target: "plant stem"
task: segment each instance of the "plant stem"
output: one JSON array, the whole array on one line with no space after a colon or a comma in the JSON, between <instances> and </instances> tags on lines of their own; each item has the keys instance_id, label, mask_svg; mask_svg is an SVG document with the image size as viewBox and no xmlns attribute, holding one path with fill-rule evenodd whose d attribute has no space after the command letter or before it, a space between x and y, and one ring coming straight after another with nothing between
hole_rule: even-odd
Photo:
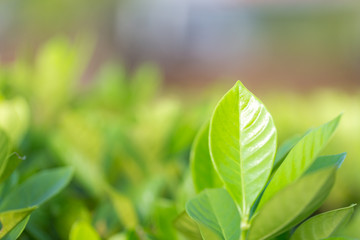
<instances>
[{"instance_id":1,"label":"plant stem","mask_svg":"<svg viewBox=\"0 0 360 240\"><path fill-rule=\"evenodd\" d=\"M240 240L246 240L247 232L250 226L250 225L247 219L249 218L247 217L241 221L241 233Z\"/></svg>"}]
</instances>

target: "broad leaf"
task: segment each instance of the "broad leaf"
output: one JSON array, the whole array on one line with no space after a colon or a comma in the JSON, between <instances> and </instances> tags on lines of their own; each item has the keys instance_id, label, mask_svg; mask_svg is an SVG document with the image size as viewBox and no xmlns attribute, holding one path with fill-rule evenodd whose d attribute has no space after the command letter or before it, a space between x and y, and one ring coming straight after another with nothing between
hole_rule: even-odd
<instances>
[{"instance_id":1,"label":"broad leaf","mask_svg":"<svg viewBox=\"0 0 360 240\"><path fill-rule=\"evenodd\" d=\"M188 238L194 240L202 240L202 236L199 228L196 222L190 218L186 212L184 211L175 219L174 224L175 228L181 233Z\"/></svg>"},{"instance_id":2,"label":"broad leaf","mask_svg":"<svg viewBox=\"0 0 360 240\"><path fill-rule=\"evenodd\" d=\"M31 177L11 191L0 204L0 211L16 209L23 208L40 205L52 197L57 194L70 182L73 172L72 168L64 167L55 169L43 171Z\"/></svg>"},{"instance_id":3,"label":"broad leaf","mask_svg":"<svg viewBox=\"0 0 360 240\"><path fill-rule=\"evenodd\" d=\"M8 211L0 213L0 238L4 237L7 234L22 221L37 207L33 207L31 208L20 209L16 210Z\"/></svg>"},{"instance_id":4,"label":"broad leaf","mask_svg":"<svg viewBox=\"0 0 360 240\"><path fill-rule=\"evenodd\" d=\"M226 240L238 240L240 236L240 216L236 206L233 200L226 190L222 188L217 189L207 189L202 192L192 199L187 202L186 207L186 211L191 218L195 220L198 224L202 224L214 232L217 236Z\"/></svg>"},{"instance_id":5,"label":"broad leaf","mask_svg":"<svg viewBox=\"0 0 360 240\"><path fill-rule=\"evenodd\" d=\"M333 120L319 127L314 129L304 136L292 149L287 156L281 165L275 173L272 179L266 189L259 204L258 210L273 196L282 189L296 180L303 175L303 174L312 164L317 156L323 148L326 145L336 129L341 116L341 115Z\"/></svg>"},{"instance_id":6,"label":"broad leaf","mask_svg":"<svg viewBox=\"0 0 360 240\"><path fill-rule=\"evenodd\" d=\"M82 221L74 223L70 232L69 240L78 240L82 239L91 240L98 240L102 239L100 237L92 226L88 223L84 221Z\"/></svg>"},{"instance_id":7,"label":"broad leaf","mask_svg":"<svg viewBox=\"0 0 360 240\"><path fill-rule=\"evenodd\" d=\"M210 155L209 150L209 122L200 130L196 138L192 147L190 160L191 164L192 176L195 188L198 193L207 188L218 188L223 185L217 173L214 168Z\"/></svg>"},{"instance_id":8,"label":"broad leaf","mask_svg":"<svg viewBox=\"0 0 360 240\"><path fill-rule=\"evenodd\" d=\"M291 238L291 240L303 240L301 239L312 240L323 239L329 237L333 233L343 224L348 221L354 211L355 204L351 206L323 213L315 216L306 221L299 226L294 233Z\"/></svg>"},{"instance_id":9,"label":"broad leaf","mask_svg":"<svg viewBox=\"0 0 360 240\"><path fill-rule=\"evenodd\" d=\"M259 240L266 239L278 235L299 223L311 214L320 206L327 196L333 185L335 177L335 168L329 168L307 175L306 175L280 191L265 204L254 217L249 232L248 240Z\"/></svg>"},{"instance_id":10,"label":"broad leaf","mask_svg":"<svg viewBox=\"0 0 360 240\"><path fill-rule=\"evenodd\" d=\"M242 218L246 221L249 215L251 207L264 187L269 177L273 164L276 148L276 143L277 135L273 120L271 116L263 104L238 81L233 88L220 100L213 114L210 125L210 141L209 145L212 159L216 169L224 183L226 188L233 198L239 207Z\"/></svg>"},{"instance_id":11,"label":"broad leaf","mask_svg":"<svg viewBox=\"0 0 360 240\"><path fill-rule=\"evenodd\" d=\"M338 168L340 167L344 160L346 156L346 153L339 153L341 154L322 156L318 157L310 167L306 170L305 174L307 174L329 167L334 166Z\"/></svg>"}]
</instances>

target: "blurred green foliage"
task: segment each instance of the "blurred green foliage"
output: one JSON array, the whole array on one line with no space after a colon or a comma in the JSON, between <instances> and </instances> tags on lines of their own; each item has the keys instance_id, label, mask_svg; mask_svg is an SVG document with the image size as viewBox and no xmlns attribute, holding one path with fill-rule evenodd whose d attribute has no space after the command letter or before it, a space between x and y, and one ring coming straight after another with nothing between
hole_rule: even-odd
<instances>
[{"instance_id":1,"label":"blurred green foliage","mask_svg":"<svg viewBox=\"0 0 360 240\"><path fill-rule=\"evenodd\" d=\"M34 211L20 239L107 239L111 240L130 239L185 239L173 226L179 213L183 212L186 201L195 194L189 170L189 153L195 134L209 116L219 95L213 90L195 97L179 97L169 91L164 92L160 69L150 63L145 63L130 71L119 63L109 62L102 65L93 79L82 79L92 52L93 43L84 37L72 41L60 37L50 41L40 49L33 60L23 56L13 63L0 68L0 126L9 136L17 151L27 156L27 160L21 162L16 171L8 178L11 185L31 177L40 170L60 166L73 166L74 178L69 187L55 198ZM333 117L339 112L344 111L343 121L336 136L330 145L328 153L348 151L348 159L340 170L336 186L324 208L334 208L359 201L360 193L356 183L360 181L358 174L360 150L357 148L360 110L360 94L349 95L334 91L317 93L305 97L299 94L275 93L262 98L272 114L279 132L279 142ZM360 231L351 223L346 233L360 238ZM358 213L353 222L360 221ZM18 228L23 230L25 224Z\"/></svg>"}]
</instances>

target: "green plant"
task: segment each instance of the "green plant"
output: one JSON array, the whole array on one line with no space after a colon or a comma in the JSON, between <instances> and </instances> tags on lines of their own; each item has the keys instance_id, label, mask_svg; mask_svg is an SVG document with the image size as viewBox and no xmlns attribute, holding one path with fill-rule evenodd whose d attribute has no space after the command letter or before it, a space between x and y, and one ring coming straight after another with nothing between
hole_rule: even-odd
<instances>
[{"instance_id":1,"label":"green plant","mask_svg":"<svg viewBox=\"0 0 360 240\"><path fill-rule=\"evenodd\" d=\"M9 153L12 147L9 139L5 133L0 129L0 200L0 239L12 240L18 238L24 229L29 220L30 214L42 204L58 193L70 182L72 174L72 169L67 167L42 171L33 175L22 182L19 182L19 175L15 172L14 172L23 159L15 153Z\"/></svg>"},{"instance_id":2,"label":"green plant","mask_svg":"<svg viewBox=\"0 0 360 240\"><path fill-rule=\"evenodd\" d=\"M186 213L181 214L175 222L178 230L192 239L219 239L234 240L289 239L293 240L300 239L325 239L329 237L350 218L354 209L354 205L317 215L309 218L321 205L329 193L334 183L336 171L346 157L345 153L318 157L321 151L331 138L340 120L341 115L321 126L310 130L299 139L292 140L281 147L276 152L277 132L272 117L263 104L239 82L220 100L215 109L210 122L199 133L192 150L191 163L193 180L196 191L200 193L186 203Z\"/></svg>"}]
</instances>

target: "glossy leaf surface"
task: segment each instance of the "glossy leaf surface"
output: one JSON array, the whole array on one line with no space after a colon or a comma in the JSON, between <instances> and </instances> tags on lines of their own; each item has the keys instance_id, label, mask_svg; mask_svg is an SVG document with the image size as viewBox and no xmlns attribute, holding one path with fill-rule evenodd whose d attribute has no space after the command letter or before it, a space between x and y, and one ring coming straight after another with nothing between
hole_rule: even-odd
<instances>
[{"instance_id":1,"label":"glossy leaf surface","mask_svg":"<svg viewBox=\"0 0 360 240\"><path fill-rule=\"evenodd\" d=\"M329 168L304 176L297 181L285 188L268 201L258 213L254 217L249 232L248 240L260 240L275 236L285 231L299 223L307 217L320 206L327 196L333 185L335 177L335 168Z\"/></svg>"},{"instance_id":2,"label":"glossy leaf surface","mask_svg":"<svg viewBox=\"0 0 360 240\"><path fill-rule=\"evenodd\" d=\"M323 148L328 142L338 125L341 115L333 120L319 127L314 129L307 134L294 146L278 169L275 173L272 179L266 189L259 204L259 209L273 196L282 189L293 182L301 176L312 164L317 156Z\"/></svg>"},{"instance_id":3,"label":"glossy leaf surface","mask_svg":"<svg viewBox=\"0 0 360 240\"><path fill-rule=\"evenodd\" d=\"M220 188L218 189L207 189L202 192L192 199L187 202L186 207L186 211L191 218L195 220L198 224L202 224L214 232L217 236L226 240L238 240L240 236L240 216L236 206L234 202L231 197L225 189Z\"/></svg>"},{"instance_id":4,"label":"glossy leaf surface","mask_svg":"<svg viewBox=\"0 0 360 240\"><path fill-rule=\"evenodd\" d=\"M263 104L238 81L233 88L220 100L213 114L210 125L210 150L212 159L216 169L224 183L226 188L233 198L239 207L243 218L247 219L252 205L266 184L272 168L276 149L276 143L277 135L273 120L271 116Z\"/></svg>"},{"instance_id":5,"label":"glossy leaf surface","mask_svg":"<svg viewBox=\"0 0 360 240\"><path fill-rule=\"evenodd\" d=\"M217 173L214 168L210 155L209 150L209 122L200 130L194 142L191 153L191 164L192 176L195 188L197 192L200 192L206 188L218 188L223 185Z\"/></svg>"},{"instance_id":6,"label":"glossy leaf surface","mask_svg":"<svg viewBox=\"0 0 360 240\"><path fill-rule=\"evenodd\" d=\"M300 225L296 230L292 236L290 240L303 240L301 239L312 240L323 239L328 237L337 230L337 228L347 221L351 216L354 211L354 206L356 205L351 205L351 206L323 213L315 216L309 219Z\"/></svg>"}]
</instances>

